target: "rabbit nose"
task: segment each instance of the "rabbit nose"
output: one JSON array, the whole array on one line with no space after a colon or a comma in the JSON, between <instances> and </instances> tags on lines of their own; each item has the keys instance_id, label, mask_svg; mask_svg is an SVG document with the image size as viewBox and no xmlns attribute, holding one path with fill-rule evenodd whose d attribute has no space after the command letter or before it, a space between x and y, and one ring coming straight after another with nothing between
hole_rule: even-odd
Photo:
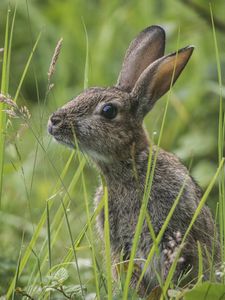
<instances>
[{"instance_id":1,"label":"rabbit nose","mask_svg":"<svg viewBox=\"0 0 225 300\"><path fill-rule=\"evenodd\" d=\"M53 114L50 118L51 124L54 126L61 125L59 124L63 121L63 117L59 115Z\"/></svg>"},{"instance_id":2,"label":"rabbit nose","mask_svg":"<svg viewBox=\"0 0 225 300\"><path fill-rule=\"evenodd\" d=\"M49 133L49 134L54 135L58 132L59 129L60 131L60 125L62 125L64 120L64 114L60 113L53 113L49 119L47 127L47 129Z\"/></svg>"}]
</instances>

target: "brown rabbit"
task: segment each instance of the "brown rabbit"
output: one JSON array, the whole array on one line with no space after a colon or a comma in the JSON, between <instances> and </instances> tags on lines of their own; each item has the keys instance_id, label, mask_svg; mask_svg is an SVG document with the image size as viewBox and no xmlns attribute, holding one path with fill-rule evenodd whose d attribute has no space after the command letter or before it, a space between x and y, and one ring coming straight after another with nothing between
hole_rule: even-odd
<instances>
[{"instance_id":1,"label":"brown rabbit","mask_svg":"<svg viewBox=\"0 0 225 300\"><path fill-rule=\"evenodd\" d=\"M163 280L167 277L171 252L180 242L189 224L201 198L201 190L177 157L151 144L143 127L143 119L159 98L167 92L177 79L187 63L193 51L193 47L189 46L171 54L164 56L165 41L165 32L160 26L151 26L142 31L131 43L126 53L122 68L116 85L108 88L89 88L51 115L48 124L48 131L56 140L70 147L75 147L74 134L81 149L89 155L105 178L108 190L109 219L110 229L111 252L114 265L119 263L123 252L123 260L129 260L133 239L143 197L150 149L151 147L153 158L158 153L147 209L155 234L158 234L176 198L184 185L182 195L168 226L159 245L159 255L155 255L147 270L137 291L141 297L148 295L153 288L159 284L156 274L160 274ZM214 247L214 262L219 262L219 241L214 241L215 227L210 210L204 206L190 232L182 251L182 260L177 264L174 280L189 270L189 281L197 276L198 268L198 261L197 240L201 244L204 266L204 273L206 277ZM130 284L135 288L144 264L152 245L152 239L146 219L143 225L136 255L136 266ZM98 216L98 228L101 238L103 238L104 222L104 211ZM96 192L95 202L97 206L102 196L102 186Z\"/></svg>"}]
</instances>

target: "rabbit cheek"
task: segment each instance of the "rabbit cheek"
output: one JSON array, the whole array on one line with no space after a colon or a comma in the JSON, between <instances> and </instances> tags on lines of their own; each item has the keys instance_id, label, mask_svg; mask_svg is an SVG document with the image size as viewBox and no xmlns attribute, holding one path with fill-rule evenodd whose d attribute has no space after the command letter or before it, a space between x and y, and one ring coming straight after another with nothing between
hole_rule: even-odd
<instances>
[{"instance_id":1,"label":"rabbit cheek","mask_svg":"<svg viewBox=\"0 0 225 300\"><path fill-rule=\"evenodd\" d=\"M86 152L90 157L98 160L102 160L103 159L103 155L101 155L101 151L98 149L101 149L101 142L99 142L103 139L98 135L97 130L97 126L93 126L95 125L89 123L89 120L81 120L83 121L78 121L74 124L73 125L74 136L76 137L78 144L82 151Z\"/></svg>"}]
</instances>

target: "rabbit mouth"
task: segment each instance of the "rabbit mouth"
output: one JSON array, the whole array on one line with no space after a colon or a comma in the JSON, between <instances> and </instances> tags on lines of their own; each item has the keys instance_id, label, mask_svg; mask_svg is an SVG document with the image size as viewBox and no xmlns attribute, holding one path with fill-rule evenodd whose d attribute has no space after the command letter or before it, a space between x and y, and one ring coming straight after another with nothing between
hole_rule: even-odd
<instances>
[{"instance_id":1,"label":"rabbit mouth","mask_svg":"<svg viewBox=\"0 0 225 300\"><path fill-rule=\"evenodd\" d=\"M62 144L70 148L75 149L75 144L73 143L69 140L64 137L63 137L60 135L56 136L58 135L53 135L54 139L61 144Z\"/></svg>"},{"instance_id":2,"label":"rabbit mouth","mask_svg":"<svg viewBox=\"0 0 225 300\"><path fill-rule=\"evenodd\" d=\"M74 149L75 147L75 143L74 143L69 139L68 139L66 135L59 132L59 127L53 125L51 121L52 120L49 120L47 128L49 134L54 137L55 140L61 144L62 144L69 147Z\"/></svg>"}]
</instances>

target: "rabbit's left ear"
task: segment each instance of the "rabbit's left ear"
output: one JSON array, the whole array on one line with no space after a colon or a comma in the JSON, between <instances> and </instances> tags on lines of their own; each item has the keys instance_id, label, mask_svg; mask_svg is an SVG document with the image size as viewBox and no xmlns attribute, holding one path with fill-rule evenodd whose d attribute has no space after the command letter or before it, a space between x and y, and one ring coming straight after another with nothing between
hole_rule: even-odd
<instances>
[{"instance_id":1,"label":"rabbit's left ear","mask_svg":"<svg viewBox=\"0 0 225 300\"><path fill-rule=\"evenodd\" d=\"M137 109L137 113L141 119L149 112L157 100L167 92L170 88L176 81L179 76L186 65L194 49L193 45L183 48L178 51L158 59L147 67L142 73L138 79L131 93L132 97L138 102Z\"/></svg>"}]
</instances>

